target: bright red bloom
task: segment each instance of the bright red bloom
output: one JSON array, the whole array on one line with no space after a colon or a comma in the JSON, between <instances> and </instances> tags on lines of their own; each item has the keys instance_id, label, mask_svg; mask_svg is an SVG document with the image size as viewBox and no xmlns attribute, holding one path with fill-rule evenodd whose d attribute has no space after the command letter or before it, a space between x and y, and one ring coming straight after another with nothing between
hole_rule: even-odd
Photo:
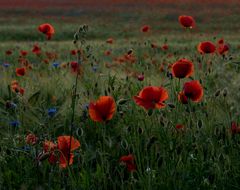
<instances>
[{"instance_id":1,"label":"bright red bloom","mask_svg":"<svg viewBox=\"0 0 240 190\"><path fill-rule=\"evenodd\" d=\"M175 128L179 130L184 129L184 125L180 124L177 124L176 126L177 127Z\"/></svg>"},{"instance_id":2,"label":"bright red bloom","mask_svg":"<svg viewBox=\"0 0 240 190\"><path fill-rule=\"evenodd\" d=\"M179 19L179 22L183 27L188 28L194 28L195 26L195 21L192 16L191 16L181 15L183 16L179 16L178 21Z\"/></svg>"},{"instance_id":3,"label":"bright red bloom","mask_svg":"<svg viewBox=\"0 0 240 190\"><path fill-rule=\"evenodd\" d=\"M181 59L179 60L173 64L172 68L172 72L173 76L180 79L182 78L189 77L193 74L194 70L194 66L192 62L186 59Z\"/></svg>"},{"instance_id":4,"label":"bright red bloom","mask_svg":"<svg viewBox=\"0 0 240 190\"><path fill-rule=\"evenodd\" d=\"M16 68L16 75L19 76L24 76L26 72L26 68L24 67L22 68Z\"/></svg>"},{"instance_id":5,"label":"bright red bloom","mask_svg":"<svg viewBox=\"0 0 240 190\"><path fill-rule=\"evenodd\" d=\"M166 89L162 87L150 86L143 88L140 92L138 96L134 96L134 100L139 106L143 107L147 110L152 109L159 109L165 107L164 101L168 99L168 93Z\"/></svg>"},{"instance_id":6,"label":"bright red bloom","mask_svg":"<svg viewBox=\"0 0 240 190\"><path fill-rule=\"evenodd\" d=\"M33 53L39 55L41 52L41 48L36 44L35 44L32 50Z\"/></svg>"},{"instance_id":7,"label":"bright red bloom","mask_svg":"<svg viewBox=\"0 0 240 190\"><path fill-rule=\"evenodd\" d=\"M130 155L122 156L119 161L123 163L127 166L128 171L131 172L136 171L136 166L134 162L134 156L132 154L128 154Z\"/></svg>"},{"instance_id":8,"label":"bright red bloom","mask_svg":"<svg viewBox=\"0 0 240 190\"><path fill-rule=\"evenodd\" d=\"M184 95L188 98L192 100L194 102L200 102L203 96L203 88L199 82L199 81L194 80L196 81L193 81L187 82L184 84L183 91Z\"/></svg>"},{"instance_id":9,"label":"bright red bloom","mask_svg":"<svg viewBox=\"0 0 240 190\"><path fill-rule=\"evenodd\" d=\"M24 58L28 53L27 51L21 50L20 53Z\"/></svg>"},{"instance_id":10,"label":"bright red bloom","mask_svg":"<svg viewBox=\"0 0 240 190\"><path fill-rule=\"evenodd\" d=\"M216 49L215 45L211 42L209 41L204 41L206 42L201 42L198 44L198 48L197 48L199 52L199 53L204 54L214 53Z\"/></svg>"},{"instance_id":11,"label":"bright red bloom","mask_svg":"<svg viewBox=\"0 0 240 190\"><path fill-rule=\"evenodd\" d=\"M59 164L61 168L65 168L69 165L67 164L71 165L73 162L74 154L72 152L80 147L80 142L73 137L67 136L59 136L58 139L58 150L60 151ZM71 146L70 144L71 142ZM69 164L68 162L69 160Z\"/></svg>"},{"instance_id":12,"label":"bright red bloom","mask_svg":"<svg viewBox=\"0 0 240 190\"><path fill-rule=\"evenodd\" d=\"M38 139L35 135L30 133L30 134L27 135L25 140L27 144L33 145L36 144L36 143Z\"/></svg>"},{"instance_id":13,"label":"bright red bloom","mask_svg":"<svg viewBox=\"0 0 240 190\"><path fill-rule=\"evenodd\" d=\"M45 24L41 24L38 28L39 31L46 35L47 39L50 40L55 32L55 31L52 25L47 23L43 23Z\"/></svg>"},{"instance_id":14,"label":"bright red bloom","mask_svg":"<svg viewBox=\"0 0 240 190\"><path fill-rule=\"evenodd\" d=\"M79 68L79 66L78 62L74 61L70 63L72 73L73 72L74 73L78 72Z\"/></svg>"},{"instance_id":15,"label":"bright red bloom","mask_svg":"<svg viewBox=\"0 0 240 190\"><path fill-rule=\"evenodd\" d=\"M145 33L150 31L150 26L149 25L145 25L141 27L141 31Z\"/></svg>"},{"instance_id":16,"label":"bright red bloom","mask_svg":"<svg viewBox=\"0 0 240 190\"><path fill-rule=\"evenodd\" d=\"M108 38L106 41L106 43L111 44L113 44L113 40L114 42L113 38Z\"/></svg>"},{"instance_id":17,"label":"bright red bloom","mask_svg":"<svg viewBox=\"0 0 240 190\"><path fill-rule=\"evenodd\" d=\"M95 102L90 102L89 107L89 112L90 118L94 121L99 122L103 122L109 120L111 120L116 110L116 105L114 99L110 96L102 96Z\"/></svg>"},{"instance_id":18,"label":"bright red bloom","mask_svg":"<svg viewBox=\"0 0 240 190\"><path fill-rule=\"evenodd\" d=\"M25 91L25 89L20 87L19 89L19 93L22 95L24 95Z\"/></svg>"}]
</instances>

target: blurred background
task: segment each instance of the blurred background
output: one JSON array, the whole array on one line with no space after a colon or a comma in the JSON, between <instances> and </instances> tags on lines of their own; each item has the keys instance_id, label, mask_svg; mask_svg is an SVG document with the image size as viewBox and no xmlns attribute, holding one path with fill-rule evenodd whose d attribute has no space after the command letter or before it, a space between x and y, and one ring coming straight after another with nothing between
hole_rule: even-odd
<instances>
[{"instance_id":1,"label":"blurred background","mask_svg":"<svg viewBox=\"0 0 240 190\"><path fill-rule=\"evenodd\" d=\"M197 25L195 32L213 35L223 35L231 33L236 36L240 31L239 19L240 7L240 0L203 0L199 1L195 0L109 0L37 0L0 0L0 41L20 40L26 41L39 40L39 35L35 32L38 25L45 22L53 24L57 31L53 40L71 40L74 32L80 24L86 23L91 27L89 38L94 39L104 39L108 37L111 30L111 36L119 38L127 38L139 35L139 29L142 25L147 24L153 28L152 35L166 34L170 34L174 35L180 31L178 20L178 15L191 15L196 19Z\"/></svg>"}]
</instances>

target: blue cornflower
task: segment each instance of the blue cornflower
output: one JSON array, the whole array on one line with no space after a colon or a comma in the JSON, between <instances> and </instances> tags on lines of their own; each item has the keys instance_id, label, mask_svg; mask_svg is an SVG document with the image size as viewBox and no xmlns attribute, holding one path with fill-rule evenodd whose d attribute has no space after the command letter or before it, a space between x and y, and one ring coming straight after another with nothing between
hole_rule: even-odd
<instances>
[{"instance_id":1,"label":"blue cornflower","mask_svg":"<svg viewBox=\"0 0 240 190\"><path fill-rule=\"evenodd\" d=\"M15 127L19 127L20 123L20 122L16 120L17 121L11 121L10 124L9 122L10 126Z\"/></svg>"},{"instance_id":2,"label":"blue cornflower","mask_svg":"<svg viewBox=\"0 0 240 190\"><path fill-rule=\"evenodd\" d=\"M98 67L99 66L92 66L92 69L95 73L97 71Z\"/></svg>"},{"instance_id":3,"label":"blue cornflower","mask_svg":"<svg viewBox=\"0 0 240 190\"><path fill-rule=\"evenodd\" d=\"M6 69L7 68L11 65L8 63L3 63L3 65Z\"/></svg>"},{"instance_id":4,"label":"blue cornflower","mask_svg":"<svg viewBox=\"0 0 240 190\"><path fill-rule=\"evenodd\" d=\"M56 68L60 65L60 63L56 62L55 62L51 65Z\"/></svg>"},{"instance_id":5,"label":"blue cornflower","mask_svg":"<svg viewBox=\"0 0 240 190\"><path fill-rule=\"evenodd\" d=\"M48 116L51 117L52 117L56 114L57 110L56 108L49 108L48 111Z\"/></svg>"}]
</instances>

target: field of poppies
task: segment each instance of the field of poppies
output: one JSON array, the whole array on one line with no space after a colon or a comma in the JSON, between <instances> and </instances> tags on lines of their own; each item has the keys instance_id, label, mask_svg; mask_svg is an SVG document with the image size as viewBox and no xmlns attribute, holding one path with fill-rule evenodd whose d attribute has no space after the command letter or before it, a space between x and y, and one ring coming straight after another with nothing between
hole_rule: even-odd
<instances>
[{"instance_id":1,"label":"field of poppies","mask_svg":"<svg viewBox=\"0 0 240 190\"><path fill-rule=\"evenodd\" d=\"M239 37L240 25L236 24L240 17L239 13L240 5L238 1L203 1L199 3L190 0L176 1L152 0L148 2L116 1L104 0L102 4L93 0L80 2L73 0L68 2L64 0L58 4L54 1L48 2L44 0L36 3L30 1L23 6L16 0L15 3L0 2L0 42L0 189L27 189L150 189L240 189L240 55L240 41Z\"/></svg>"}]
</instances>

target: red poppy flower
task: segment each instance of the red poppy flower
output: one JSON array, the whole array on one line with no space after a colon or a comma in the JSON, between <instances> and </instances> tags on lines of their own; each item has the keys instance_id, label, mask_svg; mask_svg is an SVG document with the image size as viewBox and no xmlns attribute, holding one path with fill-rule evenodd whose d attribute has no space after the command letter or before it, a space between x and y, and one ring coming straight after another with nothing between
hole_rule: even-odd
<instances>
[{"instance_id":1,"label":"red poppy flower","mask_svg":"<svg viewBox=\"0 0 240 190\"><path fill-rule=\"evenodd\" d=\"M176 126L177 127L175 128L179 130L184 129L184 125L180 124L177 124Z\"/></svg>"},{"instance_id":2,"label":"red poppy flower","mask_svg":"<svg viewBox=\"0 0 240 190\"><path fill-rule=\"evenodd\" d=\"M7 55L11 55L12 54L12 50L8 50L4 53Z\"/></svg>"},{"instance_id":3,"label":"red poppy flower","mask_svg":"<svg viewBox=\"0 0 240 190\"><path fill-rule=\"evenodd\" d=\"M41 48L36 44L35 44L32 50L33 53L39 55L41 52Z\"/></svg>"},{"instance_id":4,"label":"red poppy flower","mask_svg":"<svg viewBox=\"0 0 240 190\"><path fill-rule=\"evenodd\" d=\"M30 134L27 135L25 140L27 144L32 145L36 144L36 143L38 139L35 135L30 133Z\"/></svg>"},{"instance_id":5,"label":"red poppy flower","mask_svg":"<svg viewBox=\"0 0 240 190\"><path fill-rule=\"evenodd\" d=\"M19 76L24 76L26 72L26 68L22 67L24 68L16 68L16 75Z\"/></svg>"},{"instance_id":6,"label":"red poppy flower","mask_svg":"<svg viewBox=\"0 0 240 190\"><path fill-rule=\"evenodd\" d=\"M162 45L161 49L164 51L168 50L169 48L167 44L163 44L165 45Z\"/></svg>"},{"instance_id":7,"label":"red poppy flower","mask_svg":"<svg viewBox=\"0 0 240 190\"><path fill-rule=\"evenodd\" d=\"M72 55L76 55L77 54L77 50L71 50L70 53Z\"/></svg>"},{"instance_id":8,"label":"red poppy flower","mask_svg":"<svg viewBox=\"0 0 240 190\"><path fill-rule=\"evenodd\" d=\"M183 92L186 97L190 99L194 102L200 102L203 96L203 88L199 82L200 81L190 81L185 83L183 88Z\"/></svg>"},{"instance_id":9,"label":"red poppy flower","mask_svg":"<svg viewBox=\"0 0 240 190\"><path fill-rule=\"evenodd\" d=\"M141 74L137 76L137 78L139 81L143 81L144 79L144 74Z\"/></svg>"},{"instance_id":10,"label":"red poppy flower","mask_svg":"<svg viewBox=\"0 0 240 190\"><path fill-rule=\"evenodd\" d=\"M103 122L109 120L111 120L116 110L116 105L114 99L110 96L102 96L95 102L91 102L89 105L89 112L90 118L94 121L99 122Z\"/></svg>"},{"instance_id":11,"label":"red poppy flower","mask_svg":"<svg viewBox=\"0 0 240 190\"><path fill-rule=\"evenodd\" d=\"M104 53L105 56L107 56L111 55L111 51L110 50L106 50Z\"/></svg>"},{"instance_id":12,"label":"red poppy flower","mask_svg":"<svg viewBox=\"0 0 240 190\"><path fill-rule=\"evenodd\" d=\"M22 95L24 95L25 91L25 89L20 87L19 89L19 93Z\"/></svg>"},{"instance_id":13,"label":"red poppy flower","mask_svg":"<svg viewBox=\"0 0 240 190\"><path fill-rule=\"evenodd\" d=\"M218 44L220 45L224 44L224 39L222 38L218 40Z\"/></svg>"},{"instance_id":14,"label":"red poppy flower","mask_svg":"<svg viewBox=\"0 0 240 190\"><path fill-rule=\"evenodd\" d=\"M46 35L47 39L50 40L55 32L55 31L52 25L47 23L43 23L45 24L41 24L38 28L39 31Z\"/></svg>"},{"instance_id":15,"label":"red poppy flower","mask_svg":"<svg viewBox=\"0 0 240 190\"><path fill-rule=\"evenodd\" d=\"M200 42L198 46L198 50L201 54L205 54L214 53L216 49L215 45L211 42L210 41L206 41L204 42Z\"/></svg>"},{"instance_id":16,"label":"red poppy flower","mask_svg":"<svg viewBox=\"0 0 240 190\"><path fill-rule=\"evenodd\" d=\"M113 40L114 42L113 38L108 38L106 41L106 43L111 44L113 44Z\"/></svg>"},{"instance_id":17,"label":"red poppy flower","mask_svg":"<svg viewBox=\"0 0 240 190\"><path fill-rule=\"evenodd\" d=\"M43 145L43 148L44 152L49 154L48 160L50 164L55 164L57 162L58 158L56 154L55 153L56 148L57 150L57 145L50 141L45 141Z\"/></svg>"},{"instance_id":18,"label":"red poppy flower","mask_svg":"<svg viewBox=\"0 0 240 190\"><path fill-rule=\"evenodd\" d=\"M188 99L185 95L184 92L180 92L178 95L178 100L183 104L187 104L188 103Z\"/></svg>"},{"instance_id":19,"label":"red poppy flower","mask_svg":"<svg viewBox=\"0 0 240 190\"><path fill-rule=\"evenodd\" d=\"M122 156L119 161L123 163L127 166L128 171L131 172L136 171L136 166L134 162L134 156L132 154L128 154L130 155Z\"/></svg>"},{"instance_id":20,"label":"red poppy flower","mask_svg":"<svg viewBox=\"0 0 240 190\"><path fill-rule=\"evenodd\" d=\"M73 72L74 73L78 72L79 68L79 66L78 62L74 61L70 63L72 73Z\"/></svg>"},{"instance_id":21,"label":"red poppy flower","mask_svg":"<svg viewBox=\"0 0 240 190\"><path fill-rule=\"evenodd\" d=\"M236 122L231 122L231 133L234 134L240 134L240 126L238 126Z\"/></svg>"},{"instance_id":22,"label":"red poppy flower","mask_svg":"<svg viewBox=\"0 0 240 190\"><path fill-rule=\"evenodd\" d=\"M179 16L178 21L179 19L179 22L183 27L188 28L194 28L195 26L195 21L192 16L191 16L181 15L183 16Z\"/></svg>"},{"instance_id":23,"label":"red poppy flower","mask_svg":"<svg viewBox=\"0 0 240 190\"><path fill-rule=\"evenodd\" d=\"M24 58L28 53L27 51L21 50L20 53Z\"/></svg>"},{"instance_id":24,"label":"red poppy flower","mask_svg":"<svg viewBox=\"0 0 240 190\"><path fill-rule=\"evenodd\" d=\"M172 68L172 72L173 76L180 79L182 78L189 77L193 74L194 70L194 66L192 62L186 59L181 59L179 60L173 64Z\"/></svg>"},{"instance_id":25,"label":"red poppy flower","mask_svg":"<svg viewBox=\"0 0 240 190\"><path fill-rule=\"evenodd\" d=\"M143 107L147 110L152 109L159 109L165 107L164 101L168 99L168 94L166 89L162 87L150 86L143 88L140 92L138 96L134 96L134 100L139 106Z\"/></svg>"},{"instance_id":26,"label":"red poppy flower","mask_svg":"<svg viewBox=\"0 0 240 190\"><path fill-rule=\"evenodd\" d=\"M229 48L230 50L229 45L225 44L223 44L218 47L218 52L221 56L222 55L226 54L229 50Z\"/></svg>"},{"instance_id":27,"label":"red poppy flower","mask_svg":"<svg viewBox=\"0 0 240 190\"><path fill-rule=\"evenodd\" d=\"M78 148L80 147L80 142L73 137L67 136L59 136L58 139L58 150L60 151L59 164L61 168L66 168L68 164L68 160L70 166L73 162L74 154L72 152ZM71 146L70 144L71 142Z\"/></svg>"},{"instance_id":28,"label":"red poppy flower","mask_svg":"<svg viewBox=\"0 0 240 190\"><path fill-rule=\"evenodd\" d=\"M145 25L141 27L141 31L145 33L150 31L150 26L149 25Z\"/></svg>"}]
</instances>

